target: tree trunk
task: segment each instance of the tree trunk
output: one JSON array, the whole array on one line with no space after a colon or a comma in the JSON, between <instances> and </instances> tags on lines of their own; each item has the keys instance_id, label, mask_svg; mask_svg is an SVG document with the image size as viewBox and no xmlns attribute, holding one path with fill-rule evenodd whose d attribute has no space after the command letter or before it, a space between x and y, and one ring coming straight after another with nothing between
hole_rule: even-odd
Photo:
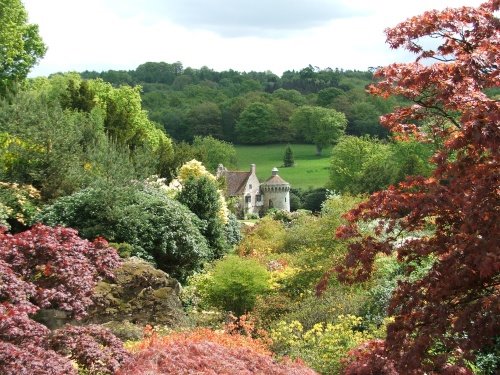
<instances>
[{"instance_id":1,"label":"tree trunk","mask_svg":"<svg viewBox=\"0 0 500 375\"><path fill-rule=\"evenodd\" d=\"M317 156L321 156L322 154L322 147L318 145L316 145L316 154Z\"/></svg>"}]
</instances>

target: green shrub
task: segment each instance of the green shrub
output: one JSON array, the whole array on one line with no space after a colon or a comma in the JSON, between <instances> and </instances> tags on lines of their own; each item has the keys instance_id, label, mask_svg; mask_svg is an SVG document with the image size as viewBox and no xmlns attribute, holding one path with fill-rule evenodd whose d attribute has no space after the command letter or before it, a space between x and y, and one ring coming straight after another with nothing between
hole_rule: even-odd
<instances>
[{"instance_id":1,"label":"green shrub","mask_svg":"<svg viewBox=\"0 0 500 375\"><path fill-rule=\"evenodd\" d=\"M222 256L228 251L228 245L226 241L224 229L225 224L220 214L221 210L223 209L216 181L207 176L203 175L195 178L191 176L183 182L182 190L177 194L177 200L189 208L194 213L195 213L202 223L201 232L207 240L209 245L217 258Z\"/></svg>"},{"instance_id":2,"label":"green shrub","mask_svg":"<svg viewBox=\"0 0 500 375\"><path fill-rule=\"evenodd\" d=\"M228 221L224 227L224 232L227 243L231 245L237 245L241 241L242 237L241 229L241 225L237 218L233 213L229 213L228 217Z\"/></svg>"},{"instance_id":3,"label":"green shrub","mask_svg":"<svg viewBox=\"0 0 500 375\"><path fill-rule=\"evenodd\" d=\"M267 270L255 260L241 258L237 256L231 255L217 262L213 270L212 278L208 280L207 284L205 288L206 297L210 305L232 312L239 316L252 309L255 303L257 296L264 294L269 290L269 274Z\"/></svg>"},{"instance_id":4,"label":"green shrub","mask_svg":"<svg viewBox=\"0 0 500 375\"><path fill-rule=\"evenodd\" d=\"M385 256L379 255L376 260L374 273L371 282L371 286L367 291L366 300L361 308L360 313L366 323L369 324L380 325L387 315L387 309L393 292L397 285L398 280L402 280L403 269L394 256Z\"/></svg>"},{"instance_id":5,"label":"green shrub","mask_svg":"<svg viewBox=\"0 0 500 375\"><path fill-rule=\"evenodd\" d=\"M498 370L500 369L500 336L497 335L494 340L494 343L490 346L485 348L478 353L473 364L471 364L471 368L473 369L475 374L480 375L493 375L498 374Z\"/></svg>"},{"instance_id":6,"label":"green shrub","mask_svg":"<svg viewBox=\"0 0 500 375\"><path fill-rule=\"evenodd\" d=\"M303 203L302 208L313 212L317 212L321 211L322 203L327 199L328 193L326 189L322 188L310 190L304 193L303 198Z\"/></svg>"},{"instance_id":7,"label":"green shrub","mask_svg":"<svg viewBox=\"0 0 500 375\"><path fill-rule=\"evenodd\" d=\"M77 229L84 238L92 238L102 236L112 242L120 243L124 242L132 246L133 250L130 255L136 255L148 260L153 259L159 268L182 280L195 270L200 268L203 262L213 259L213 255L199 229L199 219L182 204L169 198L161 192L150 188L145 190L140 183L124 187L99 187L86 189L66 197L60 198L42 211L39 219L49 225L63 225Z\"/></svg>"}]
</instances>

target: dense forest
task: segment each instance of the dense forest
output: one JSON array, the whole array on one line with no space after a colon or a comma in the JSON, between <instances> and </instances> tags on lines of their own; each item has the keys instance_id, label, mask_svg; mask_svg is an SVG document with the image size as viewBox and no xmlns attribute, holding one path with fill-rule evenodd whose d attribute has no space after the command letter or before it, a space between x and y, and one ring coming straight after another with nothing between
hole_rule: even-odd
<instances>
[{"instance_id":1,"label":"dense forest","mask_svg":"<svg viewBox=\"0 0 500 375\"><path fill-rule=\"evenodd\" d=\"M476 8L466 7L427 12L386 31L389 45L416 53L416 62L392 65L367 72L320 69L310 66L278 76L268 72L243 72L185 68L180 63L146 62L133 71L71 72L30 79L26 75L48 50L20 0L4 0L0 2L0 284L0 373L5 375L202 374L292 374L397 375L452 374L497 375L500 368L500 286L499 106L500 3L490 0ZM238 199L228 193L228 181L214 173L219 163L234 168L237 156L235 144L253 150L271 143L284 143L283 168L294 168L293 143L306 143L317 152L302 163L327 156L329 176L320 190L289 192L291 211L269 208L258 215L238 217ZM428 51L420 43L426 37L440 37L441 44Z\"/></svg>"},{"instance_id":2,"label":"dense forest","mask_svg":"<svg viewBox=\"0 0 500 375\"><path fill-rule=\"evenodd\" d=\"M82 78L89 79L99 78L117 87L121 85L140 85L143 89L141 95L144 107L152 120L162 125L166 132L177 141L192 141L194 136L209 136L238 144L261 144L279 142L305 141L291 119L293 114L302 106L330 108L345 114L348 120L346 133L352 135L367 135L384 138L388 135L387 130L380 125L378 119L380 115L388 113L401 101L394 98L386 100L366 94L366 87L373 82L373 73L368 71L347 71L335 69L320 69L311 65L299 71L286 71L280 77L270 72L246 72L229 71L217 72L206 67L200 69L184 68L182 63L148 62L131 71L81 72Z\"/></svg>"}]
</instances>

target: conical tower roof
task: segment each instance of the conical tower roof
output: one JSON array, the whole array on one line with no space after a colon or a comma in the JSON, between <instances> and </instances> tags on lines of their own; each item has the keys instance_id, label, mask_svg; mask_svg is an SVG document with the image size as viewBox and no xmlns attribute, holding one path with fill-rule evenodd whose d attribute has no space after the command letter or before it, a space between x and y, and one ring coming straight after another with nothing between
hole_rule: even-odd
<instances>
[{"instance_id":1,"label":"conical tower roof","mask_svg":"<svg viewBox=\"0 0 500 375\"><path fill-rule=\"evenodd\" d=\"M272 176L269 178L263 183L260 185L290 185L290 184L278 175L278 170L275 166L272 171Z\"/></svg>"}]
</instances>

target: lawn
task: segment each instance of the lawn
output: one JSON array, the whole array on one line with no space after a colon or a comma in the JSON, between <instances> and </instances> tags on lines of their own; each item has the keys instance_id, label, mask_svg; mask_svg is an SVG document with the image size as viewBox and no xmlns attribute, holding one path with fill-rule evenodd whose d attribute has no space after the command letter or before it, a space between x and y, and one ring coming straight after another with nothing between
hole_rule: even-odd
<instances>
[{"instance_id":1,"label":"lawn","mask_svg":"<svg viewBox=\"0 0 500 375\"><path fill-rule=\"evenodd\" d=\"M291 144L295 162L295 166L286 168L282 166L284 153L286 148L286 144L274 144L272 145L265 145L251 146L235 145L237 153L238 165L238 170L250 170L250 164L256 164L256 172L259 180L264 181L271 176L271 171L273 167L277 167L281 177L291 184L292 187L306 189L324 187L328 181L329 175L329 161L331 152L331 148L323 149L323 156L315 156L315 145L297 144Z\"/></svg>"}]
</instances>

